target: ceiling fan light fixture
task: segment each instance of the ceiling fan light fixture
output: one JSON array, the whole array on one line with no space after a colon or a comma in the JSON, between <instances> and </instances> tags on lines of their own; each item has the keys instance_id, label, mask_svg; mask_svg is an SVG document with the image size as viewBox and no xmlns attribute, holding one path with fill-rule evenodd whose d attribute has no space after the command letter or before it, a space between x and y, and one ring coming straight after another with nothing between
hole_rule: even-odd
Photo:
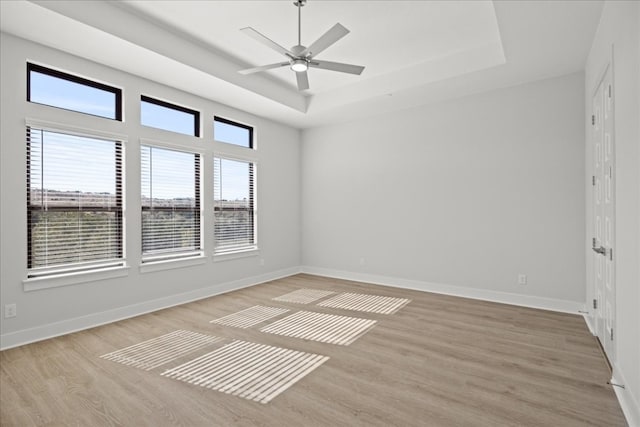
<instances>
[{"instance_id":1,"label":"ceiling fan light fixture","mask_svg":"<svg viewBox=\"0 0 640 427\"><path fill-rule=\"evenodd\" d=\"M294 59L291 63L291 69L296 72L303 72L307 71L308 67L307 61L303 59Z\"/></svg>"}]
</instances>

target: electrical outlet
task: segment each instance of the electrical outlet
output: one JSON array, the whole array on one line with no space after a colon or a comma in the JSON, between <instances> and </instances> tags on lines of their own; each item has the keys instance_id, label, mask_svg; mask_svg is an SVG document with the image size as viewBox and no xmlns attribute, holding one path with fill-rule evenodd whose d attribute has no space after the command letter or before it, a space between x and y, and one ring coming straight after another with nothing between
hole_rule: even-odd
<instances>
[{"instance_id":1,"label":"electrical outlet","mask_svg":"<svg viewBox=\"0 0 640 427\"><path fill-rule=\"evenodd\" d=\"M527 283L527 278L526 274L519 274L518 277L518 284L521 285L526 285Z\"/></svg>"},{"instance_id":2,"label":"electrical outlet","mask_svg":"<svg viewBox=\"0 0 640 427\"><path fill-rule=\"evenodd\" d=\"M259 264L260 266L264 266L265 265L265 261L263 258L259 260Z\"/></svg>"},{"instance_id":3,"label":"electrical outlet","mask_svg":"<svg viewBox=\"0 0 640 427\"><path fill-rule=\"evenodd\" d=\"M359 263L362 267L363 266L366 264L366 259L363 257L361 257L359 261Z\"/></svg>"},{"instance_id":4,"label":"electrical outlet","mask_svg":"<svg viewBox=\"0 0 640 427\"><path fill-rule=\"evenodd\" d=\"M6 304L5 307L5 318L9 318L16 317L17 313L17 306L14 302L14 304Z\"/></svg>"}]
</instances>

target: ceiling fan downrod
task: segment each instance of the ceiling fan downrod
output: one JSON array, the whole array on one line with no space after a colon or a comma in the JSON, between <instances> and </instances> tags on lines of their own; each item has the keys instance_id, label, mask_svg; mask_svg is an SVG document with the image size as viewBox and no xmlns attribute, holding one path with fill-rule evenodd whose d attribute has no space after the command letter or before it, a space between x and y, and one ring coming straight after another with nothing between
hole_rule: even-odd
<instances>
[{"instance_id":1,"label":"ceiling fan downrod","mask_svg":"<svg viewBox=\"0 0 640 427\"><path fill-rule=\"evenodd\" d=\"M306 72L308 68L308 61L305 55L300 57L300 53L304 51L305 47L301 43L301 8L306 4L306 0L298 0L293 3L298 9L298 45L291 47L291 52L297 56L292 57L290 62L292 70L298 73L301 72Z\"/></svg>"},{"instance_id":2,"label":"ceiling fan downrod","mask_svg":"<svg viewBox=\"0 0 640 427\"><path fill-rule=\"evenodd\" d=\"M297 6L298 10L298 45L301 45L301 7L305 6L307 0L298 0L292 3L296 6Z\"/></svg>"}]
</instances>

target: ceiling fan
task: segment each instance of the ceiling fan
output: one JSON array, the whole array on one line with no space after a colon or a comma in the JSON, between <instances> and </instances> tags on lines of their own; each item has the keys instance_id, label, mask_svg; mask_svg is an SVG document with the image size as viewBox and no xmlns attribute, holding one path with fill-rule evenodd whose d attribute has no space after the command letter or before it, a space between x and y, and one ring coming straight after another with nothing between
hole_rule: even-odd
<instances>
[{"instance_id":1,"label":"ceiling fan","mask_svg":"<svg viewBox=\"0 0 640 427\"><path fill-rule=\"evenodd\" d=\"M309 67L360 75L366 67L336 62L316 60L316 56L350 32L338 22L307 48L301 44L301 8L305 5L307 0L298 0L293 3L298 9L298 43L289 50L283 47L252 28L247 27L240 30L254 39L287 57L286 61L242 70L238 72L245 75L277 68L289 66L296 73L298 91L310 89L307 72Z\"/></svg>"}]
</instances>

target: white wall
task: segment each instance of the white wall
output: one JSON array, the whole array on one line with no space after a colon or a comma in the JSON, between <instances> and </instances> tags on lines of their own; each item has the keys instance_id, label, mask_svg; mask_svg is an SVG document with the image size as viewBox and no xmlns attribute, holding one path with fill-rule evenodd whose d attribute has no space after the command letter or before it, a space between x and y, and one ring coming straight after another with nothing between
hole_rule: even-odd
<instances>
[{"instance_id":1,"label":"white wall","mask_svg":"<svg viewBox=\"0 0 640 427\"><path fill-rule=\"evenodd\" d=\"M2 119L1 134L1 220L0 224L1 276L0 295L4 314L4 304L17 303L17 317L6 320L2 314L1 328L2 348L107 321L213 294L296 272L300 263L300 234L299 131L177 90L2 33L1 66ZM127 277L25 292L27 240L25 183L26 179L25 117L56 122L84 128L101 127L110 132L126 135L126 244L128 272ZM141 137L167 141L186 147L195 146L205 154L204 161L203 205L205 209L204 228L204 246L209 259L202 265L145 273L140 271L140 226L139 141ZM214 114L255 126L258 150L254 153L258 163L258 237L260 253L250 257L219 262L212 261L212 155L226 144L212 142L212 122ZM26 60L38 62L123 88L125 103L125 122L117 122L26 102ZM192 138L139 125L139 98L141 93L167 100L199 110L204 121L203 138L195 143Z\"/></svg>"},{"instance_id":2,"label":"white wall","mask_svg":"<svg viewBox=\"0 0 640 427\"><path fill-rule=\"evenodd\" d=\"M591 116L591 95L595 89L607 63L613 58L615 113L614 123L616 168L615 174L616 218L616 310L615 335L614 380L625 385L625 389L615 388L631 426L640 426L640 240L640 154L640 2L607 1L604 6L600 23L586 64L585 77L585 88L587 95L585 105L585 119ZM592 257L590 253L587 257L587 299L592 300L594 292ZM587 178L591 177L592 151L591 132L587 132L586 147ZM587 234L592 230L591 201L591 188L587 192Z\"/></svg>"},{"instance_id":3,"label":"white wall","mask_svg":"<svg viewBox=\"0 0 640 427\"><path fill-rule=\"evenodd\" d=\"M346 124L304 131L302 156L303 262L307 271L517 303L571 310L581 307L585 299L584 210L584 74L578 73ZM517 285L518 273L528 274L528 285Z\"/></svg>"}]
</instances>

